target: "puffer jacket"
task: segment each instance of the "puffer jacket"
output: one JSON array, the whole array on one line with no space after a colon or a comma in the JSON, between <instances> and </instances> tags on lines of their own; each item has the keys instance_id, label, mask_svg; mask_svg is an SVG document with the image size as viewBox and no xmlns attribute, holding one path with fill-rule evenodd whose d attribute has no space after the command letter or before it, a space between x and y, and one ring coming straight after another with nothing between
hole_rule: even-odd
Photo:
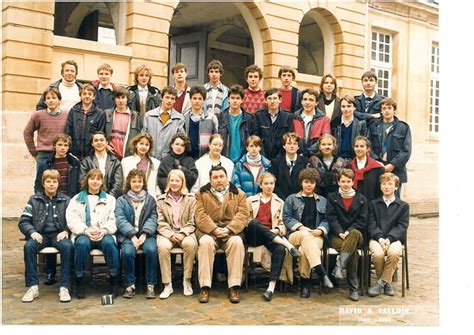
<instances>
[{"instance_id":1,"label":"puffer jacket","mask_svg":"<svg viewBox=\"0 0 474 335\"><path fill-rule=\"evenodd\" d=\"M72 137L72 145L70 149L70 152L81 160L85 157L93 153L93 149L91 146L91 134L97 131L105 131L106 118L105 113L102 109L98 108L95 102L93 102L90 111L86 113L83 112L82 107L82 102L79 102L71 108L70 113L69 111L66 127L66 133Z\"/></svg>"},{"instance_id":2,"label":"puffer jacket","mask_svg":"<svg viewBox=\"0 0 474 335\"><path fill-rule=\"evenodd\" d=\"M236 187L241 189L245 193L247 197L253 196L259 192L260 188L258 181L260 176L264 173L269 171L271 163L266 157L261 156L261 165L257 176L255 179L251 171L249 163L247 161L247 155L244 155L235 165L233 172L231 181Z\"/></svg>"},{"instance_id":3,"label":"puffer jacket","mask_svg":"<svg viewBox=\"0 0 474 335\"><path fill-rule=\"evenodd\" d=\"M376 120L369 126L369 136L372 146L371 156L384 164L392 164L396 167L392 172L400 178L400 182L405 183L407 182L407 174L406 165L411 155L412 147L411 131L409 125L395 117L393 124L386 138L386 147L384 151L383 134L383 120L381 119ZM386 162L382 157L384 152L388 153Z\"/></svg>"},{"instance_id":4,"label":"puffer jacket","mask_svg":"<svg viewBox=\"0 0 474 335\"><path fill-rule=\"evenodd\" d=\"M28 240L32 233L36 232L41 234L46 226L46 218L48 214L49 199L47 197L44 192L39 192L31 196L20 217L18 225L20 230ZM68 229L66 218L66 210L70 201L70 197L63 194L59 194L52 198L53 215L56 219L54 223L59 233Z\"/></svg>"},{"instance_id":5,"label":"puffer jacket","mask_svg":"<svg viewBox=\"0 0 474 335\"><path fill-rule=\"evenodd\" d=\"M105 168L104 182L107 190L113 197L117 198L122 194L123 180L124 182L121 163L119 159L113 155L109 153L107 153ZM89 170L95 169L99 169L99 163L95 154L92 154L82 160L81 165L80 176L80 180L84 180L83 179Z\"/></svg>"},{"instance_id":6,"label":"puffer jacket","mask_svg":"<svg viewBox=\"0 0 474 335\"><path fill-rule=\"evenodd\" d=\"M122 242L126 238L130 239L134 236L138 236L145 232L149 236L155 236L157 228L157 218L156 201L151 195L147 193L139 218L138 230L135 226L135 212L132 201L127 194L120 196L117 200L115 209L115 213L117 229L117 234L116 234L118 242Z\"/></svg>"},{"instance_id":7,"label":"puffer jacket","mask_svg":"<svg viewBox=\"0 0 474 335\"><path fill-rule=\"evenodd\" d=\"M293 194L286 198L283 211L283 220L290 234L293 232L297 231L297 229L303 225L301 221L304 210L305 205L303 197L302 192L297 192L299 193ZM326 207L327 201L324 197L314 194L314 199L316 203L316 229L322 230L325 238L328 238L330 230L328 221L326 217Z\"/></svg>"}]
</instances>

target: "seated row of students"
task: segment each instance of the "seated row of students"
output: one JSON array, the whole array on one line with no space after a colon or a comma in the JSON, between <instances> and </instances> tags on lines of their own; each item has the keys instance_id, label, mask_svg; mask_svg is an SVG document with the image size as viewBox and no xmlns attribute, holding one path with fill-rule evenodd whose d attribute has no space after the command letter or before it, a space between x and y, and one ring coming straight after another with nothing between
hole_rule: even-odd
<instances>
[{"instance_id":1,"label":"seated row of students","mask_svg":"<svg viewBox=\"0 0 474 335\"><path fill-rule=\"evenodd\" d=\"M399 184L399 178L388 172L379 177L383 196L370 202L361 194L353 189L355 174L351 169L341 169L338 173L338 191L329 194L328 199L315 194L320 177L315 168L305 168L299 174L300 191L289 196L284 202L274 193L275 177L269 173L261 174L259 182L263 192L248 198L230 182L224 166L213 166L209 172L210 181L194 195L188 193L184 173L176 168L168 174L166 190L156 201L146 190L146 174L135 168L127 176L123 195L117 199L106 193L103 175L99 169L92 169L85 175L80 192L71 199L58 192L60 180L59 171L46 169L42 177L44 190L31 197L20 219L19 227L27 240L24 250L26 284L29 288L22 299L29 303L39 296L36 254L44 247L53 246L59 249L61 256L61 273L60 302L71 301L69 290L71 283L70 272L73 267L76 280L76 297L85 298L84 273L91 248L102 249L110 272L110 293L116 296L118 291L119 246L122 252L122 263L125 287L124 298L132 298L135 294L135 259L137 250L142 249L146 260L147 299L155 298L154 286L157 280L157 252L159 257L164 288L159 297L166 300L173 292L171 280L170 250L175 245L184 249L183 295L192 295L191 277L193 261L197 252L199 265L198 276L201 289L199 301L205 303L209 301L215 252L217 247L224 248L227 259L229 298L232 303L238 303L244 256L243 235L250 246L264 245L272 254L272 265L269 286L262 296L269 302L273 297L275 285L283 266L286 248L291 256L298 257L301 277L301 298L310 297L310 276L312 269L318 274L326 287L334 287L321 262L321 251L325 239L341 254L332 273L335 279L342 279L342 270L346 267L351 300L358 301L357 250L363 243L363 233L367 231L374 262L379 280L369 290L370 297L383 293L393 296L394 290L390 284L400 256L408 224L408 204L395 197L394 193Z\"/></svg>"}]
</instances>

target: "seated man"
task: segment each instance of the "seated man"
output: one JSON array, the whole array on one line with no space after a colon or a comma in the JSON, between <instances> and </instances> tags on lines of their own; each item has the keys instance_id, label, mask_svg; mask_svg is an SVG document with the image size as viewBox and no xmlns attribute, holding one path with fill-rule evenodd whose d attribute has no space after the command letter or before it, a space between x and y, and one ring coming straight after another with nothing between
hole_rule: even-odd
<instances>
[{"instance_id":1,"label":"seated man","mask_svg":"<svg viewBox=\"0 0 474 335\"><path fill-rule=\"evenodd\" d=\"M321 253L325 238L329 237L329 226L326 216L326 199L316 194L316 185L320 179L319 172L313 168L305 168L299 174L299 180L302 188L300 192L290 195L285 201L283 212L283 217L284 223L289 232L289 242L299 249L300 254L299 265L301 277L301 288L300 297L305 298L310 298L310 275L313 268L323 282L323 286L331 288L334 287L321 263Z\"/></svg>"},{"instance_id":2,"label":"seated man","mask_svg":"<svg viewBox=\"0 0 474 335\"><path fill-rule=\"evenodd\" d=\"M368 289L368 294L371 298L383 293L389 296L394 296L395 292L391 284L393 275L397 267L398 262L402 252L402 246L405 241L406 234L409 222L409 205L394 195L400 184L399 178L392 173L388 172L380 176L380 183L383 196L373 200L369 204L368 227L368 232L370 240L369 244L369 248L372 254L372 259L378 280L375 285Z\"/></svg>"},{"instance_id":3,"label":"seated man","mask_svg":"<svg viewBox=\"0 0 474 335\"><path fill-rule=\"evenodd\" d=\"M216 248L222 248L225 252L227 262L228 274L229 299L233 303L239 303L239 290L242 280L242 274L245 250L241 235L249 219L249 211L244 193L229 182L227 172L221 165L212 167L209 173L210 182L202 187L196 194L195 223L197 228L196 235L199 242L198 257L199 268L198 272L199 282L201 289L199 300L202 303L207 303L209 299Z\"/></svg>"},{"instance_id":4,"label":"seated man","mask_svg":"<svg viewBox=\"0 0 474 335\"><path fill-rule=\"evenodd\" d=\"M38 284L37 255L39 251L47 247L54 247L60 251L61 263L61 284L59 294L59 301L68 303L71 299L69 292L71 286L70 277L73 253L73 246L69 237L69 233L66 222L66 209L69 203L70 199L67 195L58 194L60 175L57 170L45 170L42 176L43 190L31 196L20 218L19 227L20 231L25 235L26 241L24 248L25 278L28 289L22 299L23 302L31 302L39 296Z\"/></svg>"}]
</instances>

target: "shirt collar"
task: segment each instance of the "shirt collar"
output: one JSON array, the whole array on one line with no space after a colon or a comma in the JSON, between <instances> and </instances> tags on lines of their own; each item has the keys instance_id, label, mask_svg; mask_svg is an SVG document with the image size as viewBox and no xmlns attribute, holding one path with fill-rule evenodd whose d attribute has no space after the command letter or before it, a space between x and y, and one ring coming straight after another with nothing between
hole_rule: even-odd
<instances>
[{"instance_id":1,"label":"shirt collar","mask_svg":"<svg viewBox=\"0 0 474 335\"><path fill-rule=\"evenodd\" d=\"M383 200L387 206L388 207L391 203L395 201L396 199L395 194L394 196L393 194L391 198L386 198L385 196L381 197L383 198Z\"/></svg>"},{"instance_id":2,"label":"shirt collar","mask_svg":"<svg viewBox=\"0 0 474 335\"><path fill-rule=\"evenodd\" d=\"M138 92L141 93L139 92L144 92L148 93L149 89L148 91L148 86L145 86L143 89L142 87L138 85Z\"/></svg>"},{"instance_id":3,"label":"shirt collar","mask_svg":"<svg viewBox=\"0 0 474 335\"><path fill-rule=\"evenodd\" d=\"M354 116L352 116L350 120L347 122L345 122L343 117L341 117L341 124L343 124L347 127L353 122L354 118Z\"/></svg>"},{"instance_id":4,"label":"shirt collar","mask_svg":"<svg viewBox=\"0 0 474 335\"><path fill-rule=\"evenodd\" d=\"M369 98L373 99L375 97L376 93L375 92L370 96L369 96L364 93L364 96L366 99Z\"/></svg>"},{"instance_id":5,"label":"shirt collar","mask_svg":"<svg viewBox=\"0 0 474 335\"><path fill-rule=\"evenodd\" d=\"M113 88L111 84L107 85L109 86L104 86L101 84L99 84L98 89L98 90L103 89L107 89L113 91Z\"/></svg>"}]
</instances>

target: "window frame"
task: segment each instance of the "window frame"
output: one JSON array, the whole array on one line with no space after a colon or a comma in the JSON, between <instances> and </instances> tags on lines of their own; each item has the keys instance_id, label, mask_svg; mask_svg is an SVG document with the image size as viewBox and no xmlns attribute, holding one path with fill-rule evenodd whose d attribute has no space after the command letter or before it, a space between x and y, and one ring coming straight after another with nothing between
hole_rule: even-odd
<instances>
[{"instance_id":1,"label":"window frame","mask_svg":"<svg viewBox=\"0 0 474 335\"><path fill-rule=\"evenodd\" d=\"M377 92L378 94L386 97L391 96L392 86L393 57L393 34L389 32L379 29L373 28L371 32L370 39L370 57L369 55L371 69L376 73L378 78L377 87ZM387 72L387 78L379 76L379 71ZM384 60L379 60L380 55L384 55ZM383 87L383 83L387 82L387 88ZM375 52L375 60L371 58ZM380 40L381 34L383 37L383 41ZM383 46L383 51L380 50L380 46ZM389 39L387 43L386 40L387 35ZM374 34L376 34L376 38L374 41ZM388 45L388 52L385 50ZM388 61L385 61L385 58L388 58ZM374 43L376 44L374 49Z\"/></svg>"}]
</instances>

